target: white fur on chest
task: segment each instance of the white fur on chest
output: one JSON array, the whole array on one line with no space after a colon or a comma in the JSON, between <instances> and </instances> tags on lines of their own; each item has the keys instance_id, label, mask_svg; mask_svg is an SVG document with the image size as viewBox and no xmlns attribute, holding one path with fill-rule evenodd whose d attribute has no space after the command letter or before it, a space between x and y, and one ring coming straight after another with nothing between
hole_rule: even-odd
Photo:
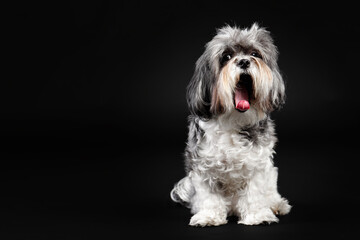
<instances>
[{"instance_id":1,"label":"white fur on chest","mask_svg":"<svg viewBox=\"0 0 360 240\"><path fill-rule=\"evenodd\" d=\"M199 123L200 128L204 131L204 136L198 147L198 158L192 160L196 162L197 169L205 178L213 189L221 187L226 192L232 192L241 189L257 170L263 170L272 166L272 155L275 153L273 149L276 139L275 137L260 139L255 142L242 134L240 134L240 129L238 125L227 118L225 122L218 119L205 122L201 121Z\"/></svg>"}]
</instances>

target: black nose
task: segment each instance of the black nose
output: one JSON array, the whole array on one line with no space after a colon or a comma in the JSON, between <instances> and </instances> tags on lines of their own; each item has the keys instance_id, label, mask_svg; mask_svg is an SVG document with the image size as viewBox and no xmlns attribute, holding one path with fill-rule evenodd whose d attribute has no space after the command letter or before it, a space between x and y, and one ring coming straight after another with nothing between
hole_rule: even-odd
<instances>
[{"instance_id":1,"label":"black nose","mask_svg":"<svg viewBox=\"0 0 360 240\"><path fill-rule=\"evenodd\" d=\"M241 59L238 64L240 67L240 68L245 69L247 69L249 67L250 63L251 62L247 59Z\"/></svg>"}]
</instances>

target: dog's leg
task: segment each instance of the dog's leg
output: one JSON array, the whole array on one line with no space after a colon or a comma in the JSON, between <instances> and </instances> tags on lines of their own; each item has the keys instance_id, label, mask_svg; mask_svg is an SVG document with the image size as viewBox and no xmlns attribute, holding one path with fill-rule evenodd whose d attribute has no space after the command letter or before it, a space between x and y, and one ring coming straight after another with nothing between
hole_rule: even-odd
<instances>
[{"instance_id":1,"label":"dog's leg","mask_svg":"<svg viewBox=\"0 0 360 240\"><path fill-rule=\"evenodd\" d=\"M191 174L192 183L195 189L195 193L192 198L190 203L192 213L194 214L191 219L189 225L194 226L216 226L228 223L227 222L227 210L226 206L225 201L222 196L216 193L212 192L210 186L197 174Z\"/></svg>"},{"instance_id":2,"label":"dog's leg","mask_svg":"<svg viewBox=\"0 0 360 240\"><path fill-rule=\"evenodd\" d=\"M276 167L271 167L269 173L268 173L270 177L269 178L266 186L267 196L267 200L270 204L270 207L274 214L279 215L284 215L289 213L291 209L291 207L289 204L287 199L281 197L281 196L278 192L277 188L278 170Z\"/></svg>"},{"instance_id":3,"label":"dog's leg","mask_svg":"<svg viewBox=\"0 0 360 240\"><path fill-rule=\"evenodd\" d=\"M252 225L257 225L265 222L268 223L274 222L278 222L278 218L276 217L274 213L279 214L285 214L289 212L291 207L287 202L287 200L281 197L277 191L277 168L272 166L260 171L257 170L249 181L247 186L239 200L237 204L236 209L240 219L238 222L239 224Z\"/></svg>"}]
</instances>

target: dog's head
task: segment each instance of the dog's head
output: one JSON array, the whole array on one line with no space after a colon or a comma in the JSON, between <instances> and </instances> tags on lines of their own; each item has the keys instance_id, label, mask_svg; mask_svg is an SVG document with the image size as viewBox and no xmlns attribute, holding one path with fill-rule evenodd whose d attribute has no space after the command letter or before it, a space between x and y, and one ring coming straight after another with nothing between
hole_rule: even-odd
<instances>
[{"instance_id":1,"label":"dog's head","mask_svg":"<svg viewBox=\"0 0 360 240\"><path fill-rule=\"evenodd\" d=\"M251 28L242 29L235 27L226 26L218 30L217 34L206 46L205 51L197 61L195 72L188 86L187 93L187 100L191 113L204 119L208 119L214 116L231 112L238 111L243 113L250 109L262 113L268 113L278 108L284 103L285 91L284 83L278 69L277 60L278 53L269 32L255 23Z\"/></svg>"}]
</instances>

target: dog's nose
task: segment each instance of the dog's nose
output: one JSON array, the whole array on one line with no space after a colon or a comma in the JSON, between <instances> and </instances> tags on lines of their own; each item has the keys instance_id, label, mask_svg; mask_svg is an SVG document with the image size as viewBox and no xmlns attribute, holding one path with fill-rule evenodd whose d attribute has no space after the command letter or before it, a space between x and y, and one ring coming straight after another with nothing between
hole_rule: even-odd
<instances>
[{"instance_id":1,"label":"dog's nose","mask_svg":"<svg viewBox=\"0 0 360 240\"><path fill-rule=\"evenodd\" d=\"M238 65L241 67L239 68L246 69L250 66L250 61L247 59L241 59L238 63Z\"/></svg>"}]
</instances>

